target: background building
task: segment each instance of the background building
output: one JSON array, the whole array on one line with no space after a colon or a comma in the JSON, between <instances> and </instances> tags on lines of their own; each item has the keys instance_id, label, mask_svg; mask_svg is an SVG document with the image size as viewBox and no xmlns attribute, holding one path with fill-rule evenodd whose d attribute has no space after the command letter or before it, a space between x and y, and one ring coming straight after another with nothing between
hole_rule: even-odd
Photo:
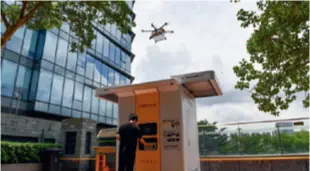
<instances>
[{"instance_id":1,"label":"background building","mask_svg":"<svg viewBox=\"0 0 310 171\"><path fill-rule=\"evenodd\" d=\"M2 140L25 141L37 141L44 136L45 141L55 141L59 136L60 124L60 120L64 118L86 118L97 121L97 127L115 126L118 121L117 115L118 111L118 106L104 100L100 100L95 97L95 89L106 86L130 84L134 78L131 74L131 63L134 59L134 55L131 51L131 46L135 33L123 34L117 29L115 25L108 24L104 26L98 24L95 27L97 38L93 41L92 46L83 53L73 53L69 51L71 41L77 41L73 32L71 32L68 24L64 24L60 29L34 31L24 27L18 30L11 39L1 51L1 126L2 130L1 134ZM135 1L128 1L127 4L132 8ZM5 27L1 23L1 34L5 32ZM132 13L131 17L133 21L136 15Z\"/></svg>"},{"instance_id":2,"label":"background building","mask_svg":"<svg viewBox=\"0 0 310 171\"><path fill-rule=\"evenodd\" d=\"M275 122L275 127L280 130L278 131L281 133L289 133L287 134L295 132L294 131L294 126L293 122L277 122L276 124Z\"/></svg>"}]
</instances>

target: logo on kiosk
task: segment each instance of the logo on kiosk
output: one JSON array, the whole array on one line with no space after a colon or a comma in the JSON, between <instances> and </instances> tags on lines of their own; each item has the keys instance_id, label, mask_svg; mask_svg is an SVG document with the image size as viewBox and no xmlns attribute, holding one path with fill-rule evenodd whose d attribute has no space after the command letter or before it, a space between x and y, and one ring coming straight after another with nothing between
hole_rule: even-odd
<instances>
[{"instance_id":1,"label":"logo on kiosk","mask_svg":"<svg viewBox=\"0 0 310 171\"><path fill-rule=\"evenodd\" d=\"M152 103L150 104L140 104L139 103L138 108L147 108L156 107L156 103Z\"/></svg>"}]
</instances>

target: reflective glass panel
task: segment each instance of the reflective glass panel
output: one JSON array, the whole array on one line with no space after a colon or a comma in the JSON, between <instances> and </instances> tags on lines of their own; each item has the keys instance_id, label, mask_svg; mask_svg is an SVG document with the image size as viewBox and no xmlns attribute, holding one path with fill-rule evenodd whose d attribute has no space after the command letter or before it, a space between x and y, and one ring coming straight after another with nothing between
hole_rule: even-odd
<instances>
[{"instance_id":1,"label":"reflective glass panel","mask_svg":"<svg viewBox=\"0 0 310 171\"><path fill-rule=\"evenodd\" d=\"M109 59L112 61L116 60L115 59L115 45L112 43L110 43L109 55Z\"/></svg>"},{"instance_id":2,"label":"reflective glass panel","mask_svg":"<svg viewBox=\"0 0 310 171\"><path fill-rule=\"evenodd\" d=\"M87 55L86 70L86 76L85 74L86 78L93 80L91 79L93 79L93 74L95 66L95 61L93 57L89 55Z\"/></svg>"},{"instance_id":3,"label":"reflective glass panel","mask_svg":"<svg viewBox=\"0 0 310 171\"><path fill-rule=\"evenodd\" d=\"M114 85L114 70L111 68L109 68L108 79L108 86Z\"/></svg>"},{"instance_id":4,"label":"reflective glass panel","mask_svg":"<svg viewBox=\"0 0 310 171\"><path fill-rule=\"evenodd\" d=\"M113 104L113 118L118 118L118 104Z\"/></svg>"},{"instance_id":5,"label":"reflective glass panel","mask_svg":"<svg viewBox=\"0 0 310 171\"><path fill-rule=\"evenodd\" d=\"M120 61L121 63L120 59L121 61L121 55L120 57L121 52L119 48L117 47L116 46L115 59L115 64L119 66L121 65Z\"/></svg>"},{"instance_id":6,"label":"reflective glass panel","mask_svg":"<svg viewBox=\"0 0 310 171\"><path fill-rule=\"evenodd\" d=\"M23 39L24 35L25 27L21 27L21 28L17 30L11 38L6 44L6 48L17 53L20 53Z\"/></svg>"},{"instance_id":7,"label":"reflective glass panel","mask_svg":"<svg viewBox=\"0 0 310 171\"><path fill-rule=\"evenodd\" d=\"M83 95L83 85L80 83L76 82L75 85L75 92L74 99L80 101L82 101Z\"/></svg>"},{"instance_id":8,"label":"reflective glass panel","mask_svg":"<svg viewBox=\"0 0 310 171\"><path fill-rule=\"evenodd\" d=\"M24 90L23 88L25 75L26 71L26 67L25 67L21 65L19 65L19 67L17 77L16 83L15 85L15 89L14 96L18 96L23 95Z\"/></svg>"},{"instance_id":9,"label":"reflective glass panel","mask_svg":"<svg viewBox=\"0 0 310 171\"><path fill-rule=\"evenodd\" d=\"M100 83L101 73L101 62L99 60L95 59L95 63L94 76L94 80L99 83Z\"/></svg>"},{"instance_id":10,"label":"reflective glass panel","mask_svg":"<svg viewBox=\"0 0 310 171\"><path fill-rule=\"evenodd\" d=\"M120 83L120 74L119 73L115 71L114 78L114 83L115 85L119 85Z\"/></svg>"},{"instance_id":11,"label":"reflective glass panel","mask_svg":"<svg viewBox=\"0 0 310 171\"><path fill-rule=\"evenodd\" d=\"M104 64L102 64L101 73L101 84L107 85L108 75L108 67Z\"/></svg>"},{"instance_id":12,"label":"reflective glass panel","mask_svg":"<svg viewBox=\"0 0 310 171\"><path fill-rule=\"evenodd\" d=\"M38 36L38 32L33 30L27 29L22 50L22 55L31 57L35 57L36 48Z\"/></svg>"},{"instance_id":13,"label":"reflective glass panel","mask_svg":"<svg viewBox=\"0 0 310 171\"><path fill-rule=\"evenodd\" d=\"M96 91L94 88L92 91L92 108L91 113L93 113L98 114L99 112L99 98L96 97Z\"/></svg>"},{"instance_id":14,"label":"reflective glass panel","mask_svg":"<svg viewBox=\"0 0 310 171\"><path fill-rule=\"evenodd\" d=\"M103 35L101 33L97 32L97 40L96 44L97 42L96 47L96 52L100 54L100 56L101 56L103 48L103 43L104 39L103 41Z\"/></svg>"},{"instance_id":15,"label":"reflective glass panel","mask_svg":"<svg viewBox=\"0 0 310 171\"><path fill-rule=\"evenodd\" d=\"M51 103L60 105L61 103L63 89L63 85L64 77L56 74L54 74L53 79L53 83L51 97Z\"/></svg>"},{"instance_id":16,"label":"reflective glass panel","mask_svg":"<svg viewBox=\"0 0 310 171\"><path fill-rule=\"evenodd\" d=\"M48 31L47 30L46 35L44 47L43 54L43 58L50 61L54 63L55 55L57 40L57 36L54 34Z\"/></svg>"},{"instance_id":17,"label":"reflective glass panel","mask_svg":"<svg viewBox=\"0 0 310 171\"><path fill-rule=\"evenodd\" d=\"M106 116L111 117L113 116L113 107L112 102L107 101L106 108Z\"/></svg>"},{"instance_id":18,"label":"reflective glass panel","mask_svg":"<svg viewBox=\"0 0 310 171\"><path fill-rule=\"evenodd\" d=\"M104 38L104 50L103 51L104 57L108 57L109 55L109 41L105 36Z\"/></svg>"},{"instance_id":19,"label":"reflective glass panel","mask_svg":"<svg viewBox=\"0 0 310 171\"><path fill-rule=\"evenodd\" d=\"M17 69L17 64L13 62L7 60L3 60L2 62L1 73L1 94L5 96L11 96L13 95L14 87L14 82L16 77Z\"/></svg>"},{"instance_id":20,"label":"reflective glass panel","mask_svg":"<svg viewBox=\"0 0 310 171\"><path fill-rule=\"evenodd\" d=\"M77 62L77 53L75 52L68 52L68 55L66 67L68 70L75 71L76 66Z\"/></svg>"},{"instance_id":21,"label":"reflective glass panel","mask_svg":"<svg viewBox=\"0 0 310 171\"><path fill-rule=\"evenodd\" d=\"M63 103L62 101L63 106L65 106L71 108L73 99L74 82L74 81L70 79L65 79L64 89L63 94Z\"/></svg>"},{"instance_id":22,"label":"reflective glass panel","mask_svg":"<svg viewBox=\"0 0 310 171\"><path fill-rule=\"evenodd\" d=\"M59 38L58 45L56 60L56 64L61 65L59 66L65 67L67 55L68 49L68 42L65 40L61 38Z\"/></svg>"},{"instance_id":23,"label":"reflective glass panel","mask_svg":"<svg viewBox=\"0 0 310 171\"><path fill-rule=\"evenodd\" d=\"M83 102L83 111L90 112L91 104L91 99L92 89L90 87L86 86L84 86L84 94L83 99L84 97Z\"/></svg>"},{"instance_id":24,"label":"reflective glass panel","mask_svg":"<svg viewBox=\"0 0 310 171\"><path fill-rule=\"evenodd\" d=\"M52 80L52 73L46 70L42 69L41 68L40 73L38 87L37 96L37 100L43 101L45 102L49 102L50 92Z\"/></svg>"},{"instance_id":25,"label":"reflective glass panel","mask_svg":"<svg viewBox=\"0 0 310 171\"><path fill-rule=\"evenodd\" d=\"M106 110L106 101L102 99L98 100L100 101L100 106L99 115L105 116Z\"/></svg>"}]
</instances>

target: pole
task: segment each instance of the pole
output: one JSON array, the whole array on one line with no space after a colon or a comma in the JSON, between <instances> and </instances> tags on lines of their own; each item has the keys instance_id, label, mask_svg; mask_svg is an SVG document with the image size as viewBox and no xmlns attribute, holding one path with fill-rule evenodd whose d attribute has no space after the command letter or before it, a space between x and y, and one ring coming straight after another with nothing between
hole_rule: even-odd
<instances>
[{"instance_id":1,"label":"pole","mask_svg":"<svg viewBox=\"0 0 310 171\"><path fill-rule=\"evenodd\" d=\"M17 105L15 115L18 115L18 113L20 105L20 99L22 98L18 97Z\"/></svg>"},{"instance_id":2,"label":"pole","mask_svg":"<svg viewBox=\"0 0 310 171\"><path fill-rule=\"evenodd\" d=\"M278 136L280 144L281 155L282 153L283 155L283 147L282 140L280 134L279 126L278 123L276 127L277 127Z\"/></svg>"},{"instance_id":3,"label":"pole","mask_svg":"<svg viewBox=\"0 0 310 171\"><path fill-rule=\"evenodd\" d=\"M16 96L17 98L17 102L16 106L15 115L18 115L18 113L20 105L20 101L22 97L23 91L21 89L17 88L17 92Z\"/></svg>"},{"instance_id":4,"label":"pole","mask_svg":"<svg viewBox=\"0 0 310 171\"><path fill-rule=\"evenodd\" d=\"M238 150L239 148L239 152L242 156L243 154L243 150L240 148L242 148L241 141L241 129L238 124L238 138L239 136L238 140L239 138L238 146L239 144Z\"/></svg>"}]
</instances>

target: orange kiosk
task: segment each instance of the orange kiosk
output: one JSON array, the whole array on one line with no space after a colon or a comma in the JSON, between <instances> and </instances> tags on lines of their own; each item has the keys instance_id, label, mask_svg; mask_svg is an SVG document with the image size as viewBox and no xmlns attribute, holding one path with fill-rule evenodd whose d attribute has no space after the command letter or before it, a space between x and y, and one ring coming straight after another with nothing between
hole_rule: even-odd
<instances>
[{"instance_id":1,"label":"orange kiosk","mask_svg":"<svg viewBox=\"0 0 310 171\"><path fill-rule=\"evenodd\" d=\"M128 122L128 115L131 113L137 113L139 120L139 126L142 133L142 137L146 142L156 144L155 146L145 148L142 144L138 144L136 155L135 167L135 171L200 171L200 162L198 144L198 134L196 114L196 106L195 99L212 96L217 96L222 94L221 90L217 82L214 71L199 72L174 76L170 79L131 85L101 88L96 90L96 96L110 101L114 103L118 103L118 125L123 124ZM118 160L116 156L116 168ZM117 144L116 151L119 149Z\"/></svg>"}]
</instances>

